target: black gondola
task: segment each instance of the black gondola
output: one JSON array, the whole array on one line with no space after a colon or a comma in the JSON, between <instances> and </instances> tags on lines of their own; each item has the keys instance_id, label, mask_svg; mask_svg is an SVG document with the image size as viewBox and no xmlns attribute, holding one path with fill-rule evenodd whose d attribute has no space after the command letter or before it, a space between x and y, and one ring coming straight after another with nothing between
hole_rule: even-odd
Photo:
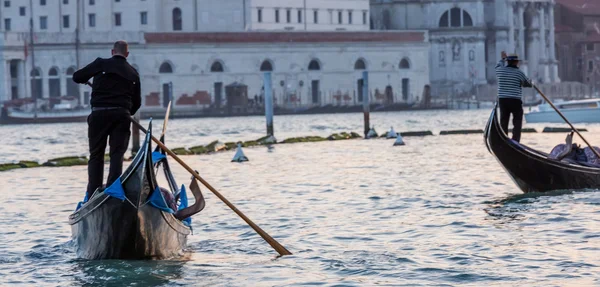
<instances>
[{"instance_id":1,"label":"black gondola","mask_svg":"<svg viewBox=\"0 0 600 287\"><path fill-rule=\"evenodd\" d=\"M600 188L600 168L594 165L568 160L558 160L549 158L547 154L528 147L516 142L509 138L501 128L497 114L497 108L494 108L488 121L484 134L484 140L488 149L496 158L516 184L523 192L545 192L555 190L590 189Z\"/></svg>"},{"instance_id":2,"label":"black gondola","mask_svg":"<svg viewBox=\"0 0 600 287\"><path fill-rule=\"evenodd\" d=\"M120 182L124 193L124 198L117 198L107 193L109 188L103 191L97 190L93 196L69 217L69 222L72 227L72 235L77 247L76 252L79 258L92 259L162 259L176 257L182 255L186 245L187 237L191 232L191 228L179 219L182 213L188 216L198 213L204 206L204 201L199 191L197 183L193 180L191 188L197 201L194 205L175 212L167 212L150 204L150 199L154 193L160 193L155 175L154 167L158 167L162 161L166 177L173 196L179 193L165 157L153 165L151 142L151 127L139 151L126 171L122 174Z\"/></svg>"}]
</instances>

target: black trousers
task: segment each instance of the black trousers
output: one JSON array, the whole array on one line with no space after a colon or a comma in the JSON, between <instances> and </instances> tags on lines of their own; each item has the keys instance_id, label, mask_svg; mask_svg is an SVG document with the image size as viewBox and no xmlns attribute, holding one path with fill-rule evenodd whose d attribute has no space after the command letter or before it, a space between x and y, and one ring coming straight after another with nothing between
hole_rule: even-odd
<instances>
[{"instance_id":1,"label":"black trousers","mask_svg":"<svg viewBox=\"0 0 600 287\"><path fill-rule=\"evenodd\" d=\"M513 126L512 139L518 142L520 142L523 117L522 101L519 99L499 98L500 116L500 120L501 126L504 132L508 135L509 120L511 113L513 117Z\"/></svg>"},{"instance_id":2,"label":"black trousers","mask_svg":"<svg viewBox=\"0 0 600 287\"><path fill-rule=\"evenodd\" d=\"M122 172L124 156L127 150L130 137L130 116L129 111L122 109L113 109L109 110L93 111L88 118L88 133L90 157L88 164L88 180L87 193L89 199L97 188L102 186L104 171L104 158L107 142L107 138L110 146L110 164L109 173L106 186L110 186L114 181L118 179Z\"/></svg>"}]
</instances>

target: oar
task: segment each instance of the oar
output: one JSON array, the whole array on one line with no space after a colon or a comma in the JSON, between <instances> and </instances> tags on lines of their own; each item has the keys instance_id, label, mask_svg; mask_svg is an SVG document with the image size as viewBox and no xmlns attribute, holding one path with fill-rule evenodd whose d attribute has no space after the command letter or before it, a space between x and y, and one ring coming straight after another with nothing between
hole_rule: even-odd
<instances>
[{"instance_id":1,"label":"oar","mask_svg":"<svg viewBox=\"0 0 600 287\"><path fill-rule=\"evenodd\" d=\"M193 176L210 190L214 194L220 199L249 225L268 243L282 256L285 255L290 255L293 254L289 251L273 238L252 221L240 211L230 202L214 188L207 182L196 172L184 162L174 153L169 149L159 140L152 135L152 140L162 149L168 154L183 167ZM135 120L131 117L131 122L141 130L142 132L147 133L147 130L143 127Z\"/></svg>"},{"instance_id":2,"label":"oar","mask_svg":"<svg viewBox=\"0 0 600 287\"><path fill-rule=\"evenodd\" d=\"M538 87L532 84L533 87L546 101L562 118L571 128L590 148L595 155L599 158L600 158L600 154L584 137L568 120L559 110L542 92Z\"/></svg>"},{"instance_id":3,"label":"oar","mask_svg":"<svg viewBox=\"0 0 600 287\"><path fill-rule=\"evenodd\" d=\"M171 105L172 102L170 100L166 111L166 112L163 124L162 135L161 133L161 138L165 135L168 121L169 120Z\"/></svg>"}]
</instances>

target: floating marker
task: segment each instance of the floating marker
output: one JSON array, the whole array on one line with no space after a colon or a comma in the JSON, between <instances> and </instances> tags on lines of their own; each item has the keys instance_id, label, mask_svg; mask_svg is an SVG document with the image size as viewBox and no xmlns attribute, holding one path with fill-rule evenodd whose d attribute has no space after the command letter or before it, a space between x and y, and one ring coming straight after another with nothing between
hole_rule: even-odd
<instances>
[{"instance_id":1,"label":"floating marker","mask_svg":"<svg viewBox=\"0 0 600 287\"><path fill-rule=\"evenodd\" d=\"M249 161L248 159L243 152L242 148L241 143L238 142L236 152L231 162L242 162Z\"/></svg>"},{"instance_id":2,"label":"floating marker","mask_svg":"<svg viewBox=\"0 0 600 287\"><path fill-rule=\"evenodd\" d=\"M405 145L405 144L401 135L399 134L397 134L396 140L393 145L394 146L400 146Z\"/></svg>"},{"instance_id":3,"label":"floating marker","mask_svg":"<svg viewBox=\"0 0 600 287\"><path fill-rule=\"evenodd\" d=\"M376 138L378 135L376 131L375 132L374 127L373 127L368 131L367 136L366 138L368 139L372 138Z\"/></svg>"},{"instance_id":4,"label":"floating marker","mask_svg":"<svg viewBox=\"0 0 600 287\"><path fill-rule=\"evenodd\" d=\"M394 127L390 127L390 131L388 131L386 138L388 139L397 138L398 136L398 135L393 128Z\"/></svg>"},{"instance_id":5,"label":"floating marker","mask_svg":"<svg viewBox=\"0 0 600 287\"><path fill-rule=\"evenodd\" d=\"M277 142L276 138L272 135L269 135L268 137L260 141L261 144L267 145L272 144L276 144Z\"/></svg>"}]
</instances>

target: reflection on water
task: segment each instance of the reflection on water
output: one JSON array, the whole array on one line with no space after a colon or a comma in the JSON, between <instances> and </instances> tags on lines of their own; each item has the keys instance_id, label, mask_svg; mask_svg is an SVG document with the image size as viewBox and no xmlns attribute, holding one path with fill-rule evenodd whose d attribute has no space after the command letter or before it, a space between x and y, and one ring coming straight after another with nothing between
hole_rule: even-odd
<instances>
[{"instance_id":1,"label":"reflection on water","mask_svg":"<svg viewBox=\"0 0 600 287\"><path fill-rule=\"evenodd\" d=\"M75 258L67 218L83 195L86 182L86 167L23 169L0 173L0 285L33 286L332 286L592 286L600 286L600 198L597 191L570 191L547 194L523 195L485 148L481 135L405 138L407 146L393 147L393 140L358 140L281 145L270 150L266 147L249 148L244 151L251 161L241 164L230 162L233 151L210 155L183 157L187 162L243 212L294 254L281 258L239 218L205 188L207 208L193 219L194 234L188 237L190 258L173 261L88 261ZM252 118L175 120L169 128L169 145L220 138L227 131L232 137L253 138L262 133L264 121ZM447 113L449 124L443 121L443 113L422 114L415 122L408 122L414 114L390 113L385 116L397 130L415 130L427 125L443 129L486 123L487 112ZM338 127L362 130L354 115L327 115L331 125L319 116L293 117L279 120L282 136L294 133L293 122L297 123L299 136L317 129L329 133ZM564 135L525 134L522 142L543 151L564 140ZM38 143L29 147L40 150L39 157L49 158L61 143L50 145ZM180 183L188 182L189 174L173 162L174 173ZM85 140L73 132L65 132L74 150ZM588 132L589 141L600 142L600 136ZM45 126L37 126L39 137L53 137L42 132ZM13 151L27 149L22 146L10 146ZM204 120L214 125L207 129Z\"/></svg>"}]
</instances>

